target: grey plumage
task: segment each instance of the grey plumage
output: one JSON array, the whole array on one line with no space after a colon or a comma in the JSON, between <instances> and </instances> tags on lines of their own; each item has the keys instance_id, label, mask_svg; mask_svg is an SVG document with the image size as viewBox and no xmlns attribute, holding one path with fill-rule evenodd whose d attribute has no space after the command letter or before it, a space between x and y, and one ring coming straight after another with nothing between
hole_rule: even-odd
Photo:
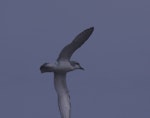
<instances>
[{"instance_id":1,"label":"grey plumage","mask_svg":"<svg viewBox=\"0 0 150 118\"><path fill-rule=\"evenodd\" d=\"M60 53L58 59L57 57L57 61L64 60L70 60L70 59L72 55L77 49L81 47L81 45L83 45L85 41L87 41L90 36L92 33L94 29L94 27L92 27L90 28L85 30L75 37L75 38L71 43L64 47Z\"/></svg>"}]
</instances>

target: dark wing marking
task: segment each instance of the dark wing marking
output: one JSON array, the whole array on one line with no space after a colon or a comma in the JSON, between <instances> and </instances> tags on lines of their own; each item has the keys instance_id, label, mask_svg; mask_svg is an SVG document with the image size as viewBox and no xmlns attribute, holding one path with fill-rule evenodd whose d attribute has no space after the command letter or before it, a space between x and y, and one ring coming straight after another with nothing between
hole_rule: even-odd
<instances>
[{"instance_id":1,"label":"dark wing marking","mask_svg":"<svg viewBox=\"0 0 150 118\"><path fill-rule=\"evenodd\" d=\"M83 45L85 41L87 41L90 36L92 33L94 29L94 27L92 27L90 28L85 30L76 36L74 40L69 44L63 48L59 55L57 59L57 61L64 60L70 60L70 59L72 55L77 49L81 47L81 45Z\"/></svg>"}]
</instances>

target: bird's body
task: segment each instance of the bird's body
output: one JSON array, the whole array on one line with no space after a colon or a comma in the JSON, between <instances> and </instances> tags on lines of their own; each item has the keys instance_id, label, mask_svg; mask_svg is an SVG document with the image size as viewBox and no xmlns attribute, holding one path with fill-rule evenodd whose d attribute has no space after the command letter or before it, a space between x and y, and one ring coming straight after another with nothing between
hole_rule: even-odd
<instances>
[{"instance_id":1,"label":"bird's body","mask_svg":"<svg viewBox=\"0 0 150 118\"><path fill-rule=\"evenodd\" d=\"M40 69L42 73L47 72L54 72L54 83L55 89L57 93L58 97L58 101L59 109L61 114L61 118L70 118L71 116L71 106L69 92L67 86L66 80L66 76L67 72L72 71L76 69L80 69L84 70L80 65L78 62L74 61L70 61L70 59L73 53L84 44L85 41L89 38L92 33L94 29L93 27L90 28L85 30L75 37L75 39L69 44L63 48L58 57L56 62L54 63L44 63L40 68Z\"/></svg>"},{"instance_id":2,"label":"bird's body","mask_svg":"<svg viewBox=\"0 0 150 118\"><path fill-rule=\"evenodd\" d=\"M75 70L74 69L74 68L71 64L71 62L67 61L61 61L57 62L57 61L54 63L46 63L42 65L47 66L47 68L44 68L49 72L56 72L58 73L61 72L59 73L63 72L67 72ZM44 70L44 69L43 68L43 70Z\"/></svg>"}]
</instances>

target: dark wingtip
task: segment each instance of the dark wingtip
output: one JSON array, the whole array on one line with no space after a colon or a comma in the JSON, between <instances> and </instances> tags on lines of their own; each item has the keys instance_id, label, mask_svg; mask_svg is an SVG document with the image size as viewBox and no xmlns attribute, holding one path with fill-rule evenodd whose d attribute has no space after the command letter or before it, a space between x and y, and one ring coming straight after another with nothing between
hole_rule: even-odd
<instances>
[{"instance_id":1,"label":"dark wingtip","mask_svg":"<svg viewBox=\"0 0 150 118\"><path fill-rule=\"evenodd\" d=\"M94 31L94 27L89 27L91 28L89 28L85 30L91 33Z\"/></svg>"},{"instance_id":2,"label":"dark wingtip","mask_svg":"<svg viewBox=\"0 0 150 118\"><path fill-rule=\"evenodd\" d=\"M91 28L87 29L93 31L94 29L94 27L89 27Z\"/></svg>"},{"instance_id":3,"label":"dark wingtip","mask_svg":"<svg viewBox=\"0 0 150 118\"><path fill-rule=\"evenodd\" d=\"M94 26L93 26L88 29L90 29L94 30Z\"/></svg>"}]
</instances>

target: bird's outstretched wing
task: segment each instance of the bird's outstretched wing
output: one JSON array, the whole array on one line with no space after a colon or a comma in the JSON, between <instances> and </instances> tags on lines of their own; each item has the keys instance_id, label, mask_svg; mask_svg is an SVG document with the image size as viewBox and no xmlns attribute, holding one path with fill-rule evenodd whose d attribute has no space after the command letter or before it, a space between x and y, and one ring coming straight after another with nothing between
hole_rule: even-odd
<instances>
[{"instance_id":1,"label":"bird's outstretched wing","mask_svg":"<svg viewBox=\"0 0 150 118\"><path fill-rule=\"evenodd\" d=\"M72 55L75 51L76 50L81 47L82 43L83 45L85 41L88 40L88 39L92 33L94 29L94 27L90 27L92 28L89 28L85 30L76 36L74 40L69 44L63 48L59 55L57 59L57 61L64 60L70 60L70 59Z\"/></svg>"},{"instance_id":2,"label":"bird's outstretched wing","mask_svg":"<svg viewBox=\"0 0 150 118\"><path fill-rule=\"evenodd\" d=\"M62 74L58 73L54 73L54 84L58 97L58 104L61 116L61 118L70 118L71 112L71 106L69 92L67 87L66 78L66 73L60 73Z\"/></svg>"}]
</instances>

